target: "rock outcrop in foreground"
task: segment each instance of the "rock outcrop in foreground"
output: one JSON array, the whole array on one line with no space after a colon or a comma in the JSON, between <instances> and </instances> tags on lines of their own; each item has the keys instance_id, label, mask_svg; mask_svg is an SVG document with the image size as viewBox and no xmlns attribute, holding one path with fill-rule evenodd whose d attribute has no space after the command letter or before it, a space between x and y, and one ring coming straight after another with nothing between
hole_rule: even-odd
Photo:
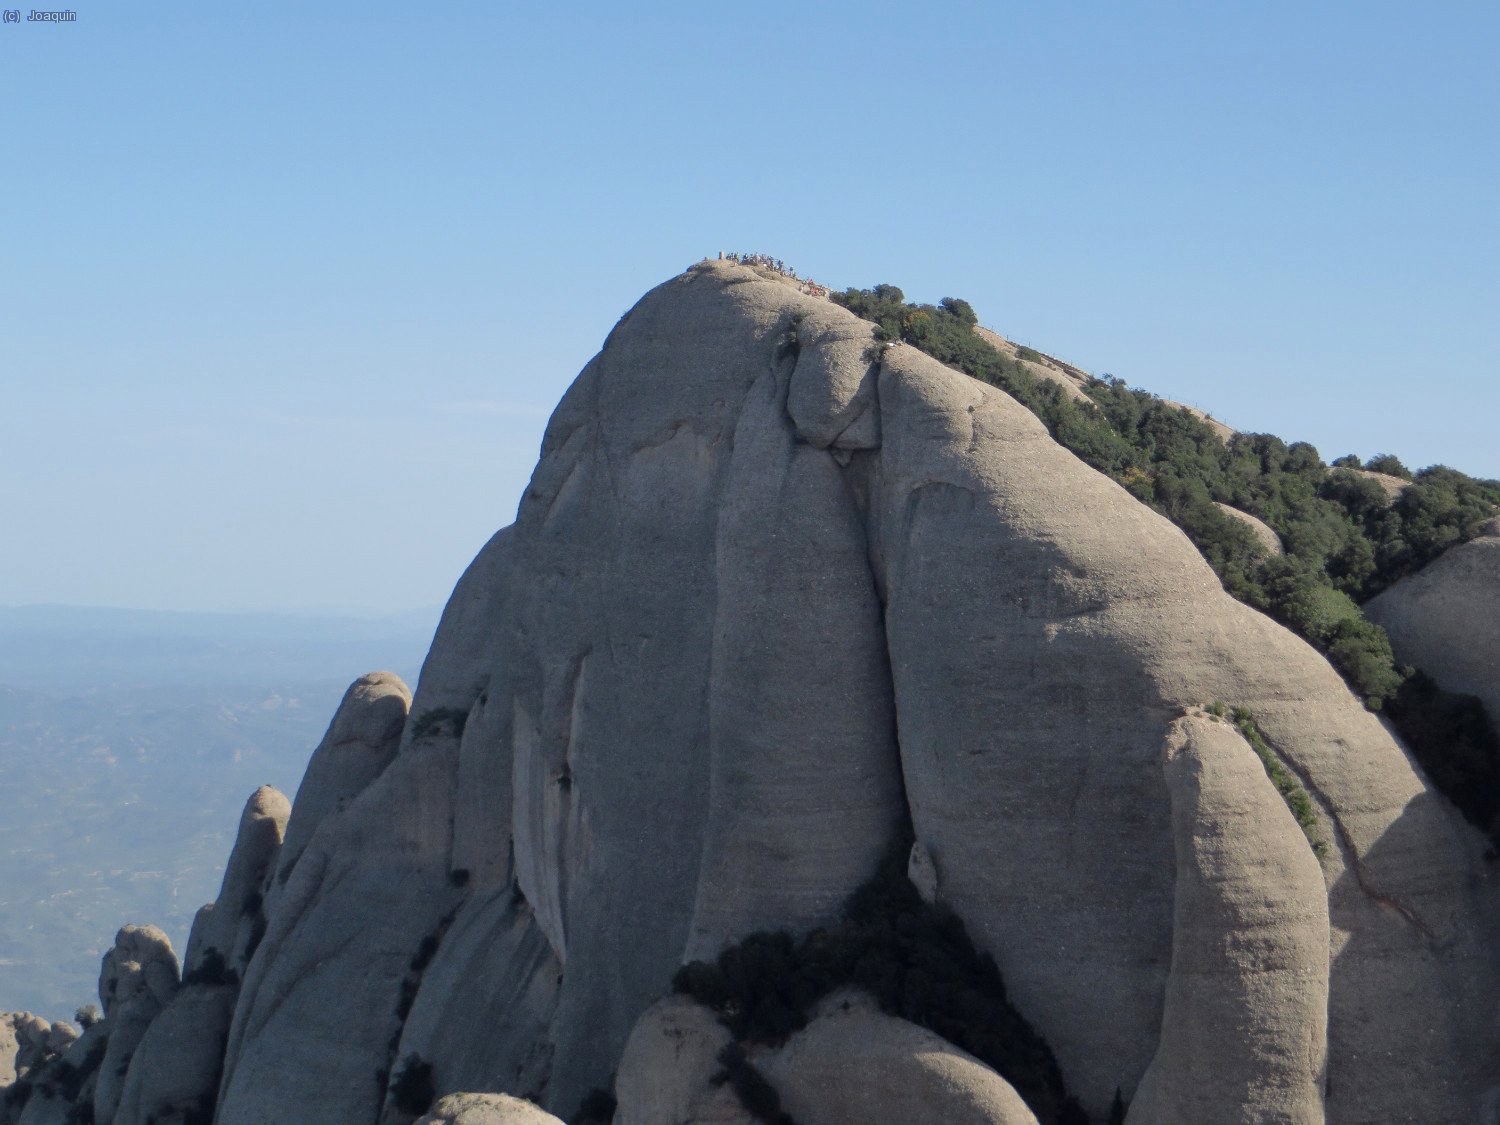
<instances>
[{"instance_id":1,"label":"rock outcrop in foreground","mask_svg":"<svg viewBox=\"0 0 1500 1125\"><path fill-rule=\"evenodd\" d=\"M1068 1089L1096 1122L1127 1101L1131 1125L1247 1122L1472 1125L1499 1100L1495 892L1479 838L1429 786L1391 734L1305 642L1228 596L1183 533L1057 445L1021 405L907 347L874 348L871 325L746 267L710 261L655 289L625 316L557 408L515 523L487 545L456 587L411 702L395 677L369 677L350 691L268 858L240 835L261 933L216 937L234 999L216 1097L220 1125L321 1120L410 1123L443 1094L512 1094L564 1119L618 1097L617 1123L748 1120L720 1070L729 1034L702 1008L669 996L675 970L763 930L829 927L904 824L914 832L913 873L1000 967L1010 1000L1048 1044ZM798 1122L1035 1121L1004 1076L925 1030L841 993L784 1044L751 1048L749 1061ZM168 1098L177 1032L152 1034L176 1010L182 1026L223 1027L225 1009L194 989L191 970L127 1061L119 1120ZM1219 701L1245 710L1318 813L1321 861L1239 730L1201 709ZM426 1121L553 1120L506 1100L440 1101ZM101 1070L93 1104L114 1112ZM225 917L223 895L199 928Z\"/></svg>"}]
</instances>

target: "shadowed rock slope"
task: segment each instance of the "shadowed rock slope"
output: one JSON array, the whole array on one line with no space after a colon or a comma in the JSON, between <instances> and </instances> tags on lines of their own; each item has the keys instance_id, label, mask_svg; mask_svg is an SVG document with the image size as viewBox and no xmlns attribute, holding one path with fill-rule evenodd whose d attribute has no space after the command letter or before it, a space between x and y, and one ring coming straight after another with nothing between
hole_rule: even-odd
<instances>
[{"instance_id":1,"label":"shadowed rock slope","mask_svg":"<svg viewBox=\"0 0 1500 1125\"><path fill-rule=\"evenodd\" d=\"M708 261L650 292L619 324L556 409L515 523L486 546L454 590L403 728L404 689L384 682L350 694L293 810L265 897L266 927L239 985L216 1110L218 1123L320 1120L410 1122L447 1092L507 1092L567 1119L612 1086L629 1041L660 1075L675 1065L656 1011L678 967L762 930L829 926L908 820L922 849L924 880L998 964L1012 1002L1050 1045L1068 1090L1102 1122L1120 1091L1135 1125L1261 1121L1450 1125L1483 1120L1497 1083L1495 896L1479 837L1427 783L1402 747L1309 645L1229 596L1181 531L1066 451L1014 400L907 347L877 348L869 323L744 266ZM923 1030L856 1007L823 1015L766 1062L761 1074L809 1119L1024 1121L1029 1115L1002 1077ZM1307 793L1328 851L1321 863L1242 735L1199 709L1217 701L1248 710L1282 768ZM679 1083L621 1071L621 1120L696 1103L710 1065L696 1048ZM818 1077L886 1074L903 1064L931 1092L927 1111ZM452 1102L433 1120L470 1119Z\"/></svg>"}]
</instances>

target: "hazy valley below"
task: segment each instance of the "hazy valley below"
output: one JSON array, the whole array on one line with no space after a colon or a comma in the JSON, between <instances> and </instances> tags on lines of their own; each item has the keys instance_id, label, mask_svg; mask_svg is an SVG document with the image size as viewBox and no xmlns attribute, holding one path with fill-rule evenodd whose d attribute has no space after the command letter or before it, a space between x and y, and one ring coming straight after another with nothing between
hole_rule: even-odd
<instances>
[{"instance_id":1,"label":"hazy valley below","mask_svg":"<svg viewBox=\"0 0 1500 1125\"><path fill-rule=\"evenodd\" d=\"M309 758L351 677L380 667L414 678L438 611L383 618L165 613L55 607L0 608L0 788L8 809L0 824L0 992L10 1007L63 1016L94 998L101 956L124 921L161 925L180 951L197 907L215 898L243 802L262 783L294 793Z\"/></svg>"}]
</instances>

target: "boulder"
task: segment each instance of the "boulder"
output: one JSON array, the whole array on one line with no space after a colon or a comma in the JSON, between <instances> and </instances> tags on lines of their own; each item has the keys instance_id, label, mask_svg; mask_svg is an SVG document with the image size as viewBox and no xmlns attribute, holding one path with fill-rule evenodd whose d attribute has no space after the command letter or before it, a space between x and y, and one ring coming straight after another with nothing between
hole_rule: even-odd
<instances>
[{"instance_id":1,"label":"boulder","mask_svg":"<svg viewBox=\"0 0 1500 1125\"><path fill-rule=\"evenodd\" d=\"M1249 708L1270 741L1321 796L1356 875L1329 906L1348 969L1335 980L1329 1006L1333 1097L1384 1104L1387 1114L1457 1122L1470 1117L1485 1085L1478 1056L1461 1044L1485 1041L1480 1003L1462 997L1461 979L1493 972L1476 948L1486 913L1471 879L1481 842L1426 785L1401 748L1310 646L1229 596L1182 532L1051 441L1040 421L1009 398L905 348L888 353L880 384L883 441L870 490L872 550L884 579L886 617L906 786L915 828L943 875L944 898L998 961L1013 1001L1049 1042L1071 1087L1091 1114L1104 1115L1117 1088L1131 1095L1157 1047L1171 952L1174 869L1170 801L1157 764L1167 729L1180 708L1217 699ZM1411 982L1413 973L1425 978L1417 1008L1391 1009L1377 998ZM1401 1078L1365 1049L1373 1042L1409 1063Z\"/></svg>"},{"instance_id":2,"label":"boulder","mask_svg":"<svg viewBox=\"0 0 1500 1125\"><path fill-rule=\"evenodd\" d=\"M843 991L823 1000L811 1022L780 1048L755 1058L755 1065L779 1092L783 1109L800 1125L842 1125L854 1121L877 1125L902 1125L918 1121L940 1121L948 1125L1037 1125L1037 1119L1009 1083L992 1069L935 1034L912 1023L883 1014L869 998Z\"/></svg>"},{"instance_id":3,"label":"boulder","mask_svg":"<svg viewBox=\"0 0 1500 1125\"><path fill-rule=\"evenodd\" d=\"M16 1093L21 1095L21 1110L4 1117L5 1102L0 1100L0 1121L15 1122L20 1125L68 1125L92 1112L98 1072L106 1051L108 1035L107 1021L99 1021L86 1028L59 1053L48 1052L31 1067L24 1079L18 1080Z\"/></svg>"},{"instance_id":4,"label":"boulder","mask_svg":"<svg viewBox=\"0 0 1500 1125\"><path fill-rule=\"evenodd\" d=\"M993 1070L928 1030L882 1013L868 996L846 989L819 1002L807 1025L780 1047L749 1047L746 1059L779 1094L782 1110L801 1125L902 1125L917 1121L940 1121L948 1125L1037 1125L1037 1120L1013 1088ZM733 1040L713 1012L680 995L657 1003L644 1014L629 1038L616 1079L617 1110L613 1125L680 1125L752 1119L726 1082L715 1080L725 1071L720 1054Z\"/></svg>"},{"instance_id":5,"label":"boulder","mask_svg":"<svg viewBox=\"0 0 1500 1125\"><path fill-rule=\"evenodd\" d=\"M151 925L126 925L117 932L114 944L102 959L98 987L98 993L105 1018L115 1015L119 1004L139 1001L146 996L160 1008L175 993L180 981L179 965L169 939L159 928Z\"/></svg>"},{"instance_id":6,"label":"boulder","mask_svg":"<svg viewBox=\"0 0 1500 1125\"><path fill-rule=\"evenodd\" d=\"M459 1093L442 1097L428 1113L419 1119L415 1125L563 1125L562 1120L542 1110L533 1103L504 1094L482 1093Z\"/></svg>"},{"instance_id":7,"label":"boulder","mask_svg":"<svg viewBox=\"0 0 1500 1125\"><path fill-rule=\"evenodd\" d=\"M618 1105L613 1125L676 1125L705 1119L719 1087L711 1081L723 1068L718 1054L733 1040L714 1012L684 996L671 996L650 1007L640 1018L627 1041L613 1086Z\"/></svg>"},{"instance_id":8,"label":"boulder","mask_svg":"<svg viewBox=\"0 0 1500 1125\"><path fill-rule=\"evenodd\" d=\"M20 1061L22 1042L17 1033L17 1020L34 1018L30 1013L0 1012L0 1088L9 1086L15 1082L19 1073L23 1073L27 1065Z\"/></svg>"},{"instance_id":9,"label":"boulder","mask_svg":"<svg viewBox=\"0 0 1500 1125\"><path fill-rule=\"evenodd\" d=\"M1450 549L1420 571L1394 584L1364 606L1367 615L1387 630L1399 662L1418 666L1447 690L1479 696L1493 722L1500 726L1500 520L1492 521L1478 537Z\"/></svg>"}]
</instances>

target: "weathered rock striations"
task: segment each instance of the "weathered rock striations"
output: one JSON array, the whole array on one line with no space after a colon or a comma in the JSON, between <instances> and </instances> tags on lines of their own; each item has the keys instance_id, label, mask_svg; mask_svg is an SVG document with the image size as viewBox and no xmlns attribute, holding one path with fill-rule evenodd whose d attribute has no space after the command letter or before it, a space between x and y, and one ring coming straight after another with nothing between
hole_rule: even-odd
<instances>
[{"instance_id":1,"label":"weathered rock striations","mask_svg":"<svg viewBox=\"0 0 1500 1125\"><path fill-rule=\"evenodd\" d=\"M1172 725L1161 760L1171 798L1176 857L1173 951L1158 1051L1130 1106L1129 1125L1192 1125L1215 1120L1272 1121L1311 1125L1324 1123L1322 1088L1327 1038L1330 927L1322 871L1299 825L1270 781L1259 758L1233 727L1199 712Z\"/></svg>"},{"instance_id":2,"label":"weathered rock striations","mask_svg":"<svg viewBox=\"0 0 1500 1125\"><path fill-rule=\"evenodd\" d=\"M271 903L267 931L247 969L229 1035L217 1119L220 1125L271 1120L375 1118L385 1094L385 1078L415 982L420 951L456 906L457 893L447 880L454 755L451 748L414 746L347 803L324 816ZM380 693L349 692L333 726L362 730L396 700L404 711L408 694L398 680L386 676ZM390 744L399 740L402 724L382 722L378 728Z\"/></svg>"},{"instance_id":3,"label":"weathered rock striations","mask_svg":"<svg viewBox=\"0 0 1500 1125\"><path fill-rule=\"evenodd\" d=\"M905 819L922 845L912 869L1002 969L1010 999L1050 1044L1070 1091L1100 1120L1119 1089L1139 1122L1470 1125L1497 1098L1496 903L1479 859L1484 846L1316 651L1227 594L1183 533L1061 448L1023 406L907 347L874 348L872 325L740 265L709 261L655 289L623 318L557 408L514 526L488 543L453 593L406 719L405 688L369 678L347 696L294 804L256 947L233 1016L217 1111L218 1125L284 1120L412 1120L390 1077L414 1059L440 1094L483 1091L524 1096L565 1118L619 1069L620 1122L744 1120L726 1087L701 1084L723 1034L667 996L674 970L761 929L812 930L833 921ZM853 1007L825 1015L760 1062L800 1120L912 1120L957 1089L950 1120L1027 1121L1004 1080L921 1029ZM1250 710L1273 752L1307 789L1331 847L1322 866L1241 736L1194 709L1218 700ZM447 1102L445 1121L496 1108L483 1100Z\"/></svg>"},{"instance_id":4,"label":"weathered rock striations","mask_svg":"<svg viewBox=\"0 0 1500 1125\"><path fill-rule=\"evenodd\" d=\"M1388 631L1398 660L1418 666L1449 690L1479 696L1493 721L1500 725L1500 520L1495 520L1477 538L1449 550L1416 574L1398 582L1365 605L1366 614Z\"/></svg>"}]
</instances>

